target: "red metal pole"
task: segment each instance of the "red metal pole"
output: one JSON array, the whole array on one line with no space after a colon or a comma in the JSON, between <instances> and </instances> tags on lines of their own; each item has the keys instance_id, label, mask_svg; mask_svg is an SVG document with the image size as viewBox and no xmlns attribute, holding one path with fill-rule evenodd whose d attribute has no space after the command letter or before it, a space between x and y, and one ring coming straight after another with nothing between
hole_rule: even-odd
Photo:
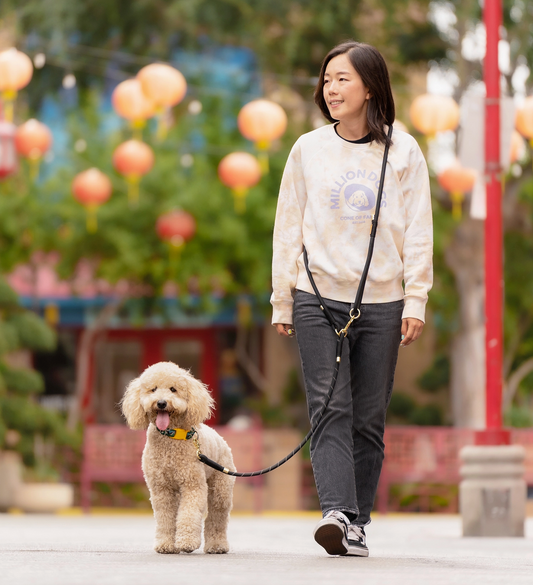
<instances>
[{"instance_id":1,"label":"red metal pole","mask_svg":"<svg viewBox=\"0 0 533 585\"><path fill-rule=\"evenodd\" d=\"M487 213L485 224L485 306L486 328L486 430L479 433L476 440L477 444L509 444L509 433L502 429L502 408L503 300L503 273L502 250L503 246L501 201L502 195L500 156L500 74L498 60L499 31L502 20L502 7L501 0L484 0L484 19L486 30L486 53L484 63L484 77L486 88L485 123L485 170Z\"/></svg>"}]
</instances>

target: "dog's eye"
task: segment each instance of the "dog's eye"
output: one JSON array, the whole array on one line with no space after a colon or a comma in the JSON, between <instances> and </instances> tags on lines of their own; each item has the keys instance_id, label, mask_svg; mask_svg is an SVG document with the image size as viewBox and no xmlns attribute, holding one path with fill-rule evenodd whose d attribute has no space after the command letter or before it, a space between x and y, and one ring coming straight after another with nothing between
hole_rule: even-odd
<instances>
[{"instance_id":1,"label":"dog's eye","mask_svg":"<svg viewBox=\"0 0 533 585\"><path fill-rule=\"evenodd\" d=\"M175 393L176 391L177 390L173 387L170 388L171 392Z\"/></svg>"},{"instance_id":2,"label":"dog's eye","mask_svg":"<svg viewBox=\"0 0 533 585\"><path fill-rule=\"evenodd\" d=\"M151 390L153 392L155 392L157 389L157 387L156 387Z\"/></svg>"}]
</instances>

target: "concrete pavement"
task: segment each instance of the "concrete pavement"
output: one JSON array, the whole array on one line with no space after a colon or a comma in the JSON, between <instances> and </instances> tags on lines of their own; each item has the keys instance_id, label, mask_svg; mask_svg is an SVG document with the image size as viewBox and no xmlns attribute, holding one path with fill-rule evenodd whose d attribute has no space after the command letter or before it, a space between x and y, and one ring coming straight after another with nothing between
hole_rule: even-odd
<instances>
[{"instance_id":1,"label":"concrete pavement","mask_svg":"<svg viewBox=\"0 0 533 585\"><path fill-rule=\"evenodd\" d=\"M159 555L152 550L154 523L149 515L53 516L0 514L0 584L5 585L145 585L149 583L184 585L239 584L307 585L330 583L376 585L421 585L480 584L531 585L533 581L533 518L528 519L525 538L461 538L461 520L456 516L393 515L375 518L367 530L370 557L366 559L347 557L330 557L312 540L312 531L319 517L306 515L233 516L230 525L230 542L232 549L229 555L208 555L198 552L188 555Z\"/></svg>"}]
</instances>

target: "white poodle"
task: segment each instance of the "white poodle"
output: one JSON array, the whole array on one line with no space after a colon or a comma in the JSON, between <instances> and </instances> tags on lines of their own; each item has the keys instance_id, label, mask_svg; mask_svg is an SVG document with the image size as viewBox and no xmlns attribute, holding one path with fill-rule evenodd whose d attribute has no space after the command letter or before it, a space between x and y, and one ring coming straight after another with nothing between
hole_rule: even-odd
<instances>
[{"instance_id":1,"label":"white poodle","mask_svg":"<svg viewBox=\"0 0 533 585\"><path fill-rule=\"evenodd\" d=\"M201 546L202 523L205 517L205 553L228 553L227 527L232 504L233 487L235 478L214 470L199 461L191 431L195 430L201 446L201 452L230 470L235 470L230 448L217 432L201 423L210 417L214 403L205 385L198 381L187 371L170 362L161 362L148 367L141 375L130 383L121 402L122 410L130 428L138 430L147 429L147 440L142 459L142 466L156 520L155 550L159 553L193 552ZM175 438L169 437L173 429L177 429Z\"/></svg>"}]
</instances>

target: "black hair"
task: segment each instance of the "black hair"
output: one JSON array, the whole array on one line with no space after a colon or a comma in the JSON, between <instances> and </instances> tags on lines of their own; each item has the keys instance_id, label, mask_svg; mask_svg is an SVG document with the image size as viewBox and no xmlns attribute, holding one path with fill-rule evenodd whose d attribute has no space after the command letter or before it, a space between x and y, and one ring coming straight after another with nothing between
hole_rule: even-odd
<instances>
[{"instance_id":1,"label":"black hair","mask_svg":"<svg viewBox=\"0 0 533 585\"><path fill-rule=\"evenodd\" d=\"M392 125L395 119L395 107L388 69L384 59L380 52L374 46L353 41L345 41L332 49L325 57L322 64L317 85L314 94L314 100L326 118L331 122L337 121L330 114L323 94L324 78L327 66L333 58L346 53L350 62L371 94L368 104L367 113L367 121L372 140L382 144L391 142L384 129L384 125Z\"/></svg>"}]
</instances>

